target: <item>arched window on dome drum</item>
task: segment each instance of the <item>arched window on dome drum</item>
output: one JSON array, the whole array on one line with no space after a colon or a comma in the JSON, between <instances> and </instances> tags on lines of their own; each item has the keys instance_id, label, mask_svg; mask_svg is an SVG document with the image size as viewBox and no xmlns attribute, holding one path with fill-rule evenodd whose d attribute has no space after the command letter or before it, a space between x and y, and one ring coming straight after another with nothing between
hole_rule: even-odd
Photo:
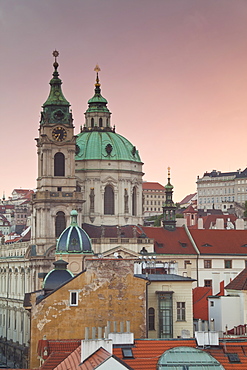
<instances>
[{"instance_id":1,"label":"arched window on dome drum","mask_svg":"<svg viewBox=\"0 0 247 370\"><path fill-rule=\"evenodd\" d=\"M133 188L132 197L132 215L135 216L136 216L137 212L137 194L136 187Z\"/></svg>"},{"instance_id":2,"label":"arched window on dome drum","mask_svg":"<svg viewBox=\"0 0 247 370\"><path fill-rule=\"evenodd\" d=\"M149 330L155 330L155 309L152 307L151 306L148 310L148 314L149 320L148 324Z\"/></svg>"},{"instance_id":3,"label":"arched window on dome drum","mask_svg":"<svg viewBox=\"0 0 247 370\"><path fill-rule=\"evenodd\" d=\"M65 176L65 157L63 153L59 152L55 154L54 159L54 176Z\"/></svg>"},{"instance_id":4,"label":"arched window on dome drum","mask_svg":"<svg viewBox=\"0 0 247 370\"><path fill-rule=\"evenodd\" d=\"M91 118L91 127L94 127L94 118Z\"/></svg>"},{"instance_id":5,"label":"arched window on dome drum","mask_svg":"<svg viewBox=\"0 0 247 370\"><path fill-rule=\"evenodd\" d=\"M64 212L60 211L56 213L55 228L55 234L56 238L58 238L62 232L66 227L66 223L65 216Z\"/></svg>"},{"instance_id":6,"label":"arched window on dome drum","mask_svg":"<svg viewBox=\"0 0 247 370\"><path fill-rule=\"evenodd\" d=\"M102 118L99 118L99 127L103 127L103 122Z\"/></svg>"},{"instance_id":7,"label":"arched window on dome drum","mask_svg":"<svg viewBox=\"0 0 247 370\"><path fill-rule=\"evenodd\" d=\"M112 186L108 185L105 187L104 196L104 214L107 215L114 215L114 192Z\"/></svg>"}]
</instances>

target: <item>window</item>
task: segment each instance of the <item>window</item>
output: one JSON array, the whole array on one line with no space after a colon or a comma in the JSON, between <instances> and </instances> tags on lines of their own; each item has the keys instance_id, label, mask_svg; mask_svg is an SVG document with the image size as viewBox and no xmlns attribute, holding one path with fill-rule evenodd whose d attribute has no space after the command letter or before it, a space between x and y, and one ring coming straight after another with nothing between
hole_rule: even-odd
<instances>
[{"instance_id":1,"label":"window","mask_svg":"<svg viewBox=\"0 0 247 370\"><path fill-rule=\"evenodd\" d=\"M227 354L229 362L232 363L239 363L241 362L239 358L238 354L234 353L229 353Z\"/></svg>"},{"instance_id":2,"label":"window","mask_svg":"<svg viewBox=\"0 0 247 370\"><path fill-rule=\"evenodd\" d=\"M114 192L112 186L108 185L105 187L104 198L104 214L107 215L114 215Z\"/></svg>"},{"instance_id":3,"label":"window","mask_svg":"<svg viewBox=\"0 0 247 370\"><path fill-rule=\"evenodd\" d=\"M102 127L103 126L103 122L102 118L99 118L99 127Z\"/></svg>"},{"instance_id":4,"label":"window","mask_svg":"<svg viewBox=\"0 0 247 370\"><path fill-rule=\"evenodd\" d=\"M159 338L172 338L173 336L173 324L172 326L173 318L173 309L172 292L168 293L158 292L159 308Z\"/></svg>"},{"instance_id":5,"label":"window","mask_svg":"<svg viewBox=\"0 0 247 370\"><path fill-rule=\"evenodd\" d=\"M233 268L232 267L232 260L225 260L224 262L226 270L227 269Z\"/></svg>"},{"instance_id":6,"label":"window","mask_svg":"<svg viewBox=\"0 0 247 370\"><path fill-rule=\"evenodd\" d=\"M54 176L65 176L65 157L63 153L59 152L55 154L54 159Z\"/></svg>"},{"instance_id":7,"label":"window","mask_svg":"<svg viewBox=\"0 0 247 370\"><path fill-rule=\"evenodd\" d=\"M133 355L132 348L122 348L122 352L123 358L133 358Z\"/></svg>"},{"instance_id":8,"label":"window","mask_svg":"<svg viewBox=\"0 0 247 370\"><path fill-rule=\"evenodd\" d=\"M177 302L177 321L185 321L185 302Z\"/></svg>"},{"instance_id":9,"label":"window","mask_svg":"<svg viewBox=\"0 0 247 370\"><path fill-rule=\"evenodd\" d=\"M93 129L94 125L94 118L91 118L91 126Z\"/></svg>"},{"instance_id":10,"label":"window","mask_svg":"<svg viewBox=\"0 0 247 370\"><path fill-rule=\"evenodd\" d=\"M78 292L76 291L71 291L70 294L70 306L78 306Z\"/></svg>"},{"instance_id":11,"label":"window","mask_svg":"<svg viewBox=\"0 0 247 370\"><path fill-rule=\"evenodd\" d=\"M210 260L204 260L204 268L211 268L212 266L212 261Z\"/></svg>"},{"instance_id":12,"label":"window","mask_svg":"<svg viewBox=\"0 0 247 370\"><path fill-rule=\"evenodd\" d=\"M214 307L214 301L210 301L210 306L213 307Z\"/></svg>"},{"instance_id":13,"label":"window","mask_svg":"<svg viewBox=\"0 0 247 370\"><path fill-rule=\"evenodd\" d=\"M212 287L212 280L204 280L204 287Z\"/></svg>"},{"instance_id":14,"label":"window","mask_svg":"<svg viewBox=\"0 0 247 370\"><path fill-rule=\"evenodd\" d=\"M149 320L149 330L155 330L155 309L152 307L151 306L148 310Z\"/></svg>"},{"instance_id":15,"label":"window","mask_svg":"<svg viewBox=\"0 0 247 370\"><path fill-rule=\"evenodd\" d=\"M132 197L132 215L135 216L136 216L137 212L137 194L136 187L133 188Z\"/></svg>"},{"instance_id":16,"label":"window","mask_svg":"<svg viewBox=\"0 0 247 370\"><path fill-rule=\"evenodd\" d=\"M65 215L64 212L60 211L61 212L57 212L56 216L55 225L55 234L57 238L59 237L61 233L66 227Z\"/></svg>"},{"instance_id":17,"label":"window","mask_svg":"<svg viewBox=\"0 0 247 370\"><path fill-rule=\"evenodd\" d=\"M184 267L186 270L188 264L189 266L191 264L190 260L185 260L184 263Z\"/></svg>"}]
</instances>

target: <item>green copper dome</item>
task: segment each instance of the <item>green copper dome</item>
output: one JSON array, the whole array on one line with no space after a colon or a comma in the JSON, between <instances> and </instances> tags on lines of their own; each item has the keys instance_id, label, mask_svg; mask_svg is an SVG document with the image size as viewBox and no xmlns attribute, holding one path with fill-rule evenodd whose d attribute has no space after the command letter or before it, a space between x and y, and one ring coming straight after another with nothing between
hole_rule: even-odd
<instances>
[{"instance_id":1,"label":"green copper dome","mask_svg":"<svg viewBox=\"0 0 247 370\"><path fill-rule=\"evenodd\" d=\"M129 142L126 138L112 131L97 130L93 131L80 132L77 136L76 142L77 146L77 153L75 159L78 160L96 160L94 159L103 160L124 160L128 161L141 162L141 159L137 150L135 146Z\"/></svg>"},{"instance_id":2,"label":"green copper dome","mask_svg":"<svg viewBox=\"0 0 247 370\"><path fill-rule=\"evenodd\" d=\"M76 210L71 210L71 225L64 230L61 234L57 242L56 250L56 254L67 253L92 253L92 248L90 239L86 232L82 228L78 226L77 221L77 215L78 215Z\"/></svg>"}]
</instances>

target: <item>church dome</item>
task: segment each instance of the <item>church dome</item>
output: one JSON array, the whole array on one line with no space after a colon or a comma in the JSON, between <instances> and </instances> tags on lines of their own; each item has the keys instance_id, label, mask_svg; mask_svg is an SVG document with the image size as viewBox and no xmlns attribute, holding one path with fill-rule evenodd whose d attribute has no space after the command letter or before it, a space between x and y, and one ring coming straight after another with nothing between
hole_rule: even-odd
<instances>
[{"instance_id":1,"label":"church dome","mask_svg":"<svg viewBox=\"0 0 247 370\"><path fill-rule=\"evenodd\" d=\"M97 72L96 79L94 96L88 100L88 108L85 113L85 126L77 136L76 141L76 161L85 160L122 160L142 163L138 152L135 146L124 137L115 132L115 128L110 125L111 113L107 106L107 100L101 95L101 86L98 73L101 70L97 64L94 70Z\"/></svg>"},{"instance_id":2,"label":"church dome","mask_svg":"<svg viewBox=\"0 0 247 370\"><path fill-rule=\"evenodd\" d=\"M129 142L126 138L112 131L104 131L103 129L100 131L96 130L88 131L83 132L77 135L77 141L76 139L77 149L76 160L93 160L97 159L102 160L121 160L132 161L141 163L141 159L137 150L135 146Z\"/></svg>"},{"instance_id":3,"label":"church dome","mask_svg":"<svg viewBox=\"0 0 247 370\"><path fill-rule=\"evenodd\" d=\"M75 276L67 269L67 267L68 263L66 261L62 260L58 260L53 263L55 267L55 268L48 273L45 278L43 283L45 294L47 294L52 291L54 290Z\"/></svg>"},{"instance_id":4,"label":"church dome","mask_svg":"<svg viewBox=\"0 0 247 370\"><path fill-rule=\"evenodd\" d=\"M78 214L76 210L71 210L71 225L64 230L61 234L57 242L56 252L57 254L64 253L92 253L92 248L90 239L86 232L82 228L78 226L77 221L77 216Z\"/></svg>"}]
</instances>

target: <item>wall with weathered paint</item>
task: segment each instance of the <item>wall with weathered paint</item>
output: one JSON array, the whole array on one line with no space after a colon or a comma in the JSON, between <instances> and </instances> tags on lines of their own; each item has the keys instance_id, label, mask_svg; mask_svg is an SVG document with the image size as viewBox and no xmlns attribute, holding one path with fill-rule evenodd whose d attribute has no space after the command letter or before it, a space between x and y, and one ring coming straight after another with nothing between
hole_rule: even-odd
<instances>
[{"instance_id":1,"label":"wall with weathered paint","mask_svg":"<svg viewBox=\"0 0 247 370\"><path fill-rule=\"evenodd\" d=\"M37 348L38 342L45 334L48 339L84 339L85 327L105 327L108 321L115 321L119 322L129 320L131 324L131 330L134 334L136 338L144 338L146 334L146 311L145 307L146 297L146 281L133 276L133 261L122 259L92 259L86 261L86 271L79 274L73 279L36 304L36 294L32 294L31 328L30 367L36 367L40 364L37 358ZM78 291L78 306L69 306L70 291Z\"/></svg>"}]
</instances>

